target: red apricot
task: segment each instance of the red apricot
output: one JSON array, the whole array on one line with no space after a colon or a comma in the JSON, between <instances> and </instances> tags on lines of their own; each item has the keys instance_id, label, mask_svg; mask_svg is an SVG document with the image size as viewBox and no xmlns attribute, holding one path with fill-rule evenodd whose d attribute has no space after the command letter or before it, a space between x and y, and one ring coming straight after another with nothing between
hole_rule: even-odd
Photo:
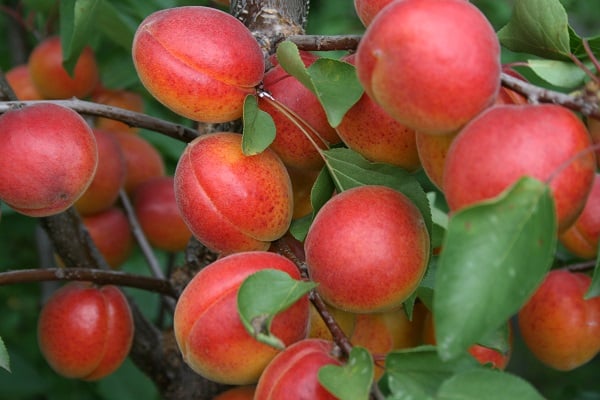
<instances>
[{"instance_id":1,"label":"red apricot","mask_svg":"<svg viewBox=\"0 0 600 400\"><path fill-rule=\"evenodd\" d=\"M38 91L30 75L28 64L21 64L12 68L6 72L5 77L7 81L13 90L18 100L26 101L27 100L41 100L42 96Z\"/></svg>"},{"instance_id":2,"label":"red apricot","mask_svg":"<svg viewBox=\"0 0 600 400\"><path fill-rule=\"evenodd\" d=\"M128 194L132 194L138 185L152 178L163 176L167 173L164 161L159 151L147 140L143 137L138 135L133 135L127 132L119 131L111 131L119 143L126 162L126 174L124 188Z\"/></svg>"},{"instance_id":3,"label":"red apricot","mask_svg":"<svg viewBox=\"0 0 600 400\"><path fill-rule=\"evenodd\" d=\"M186 148L180 158L175 173L175 194L182 217L196 238L210 249L223 254L250 250L266 250L272 241L282 236L287 230L290 224L293 210L291 185L289 176L283 164L274 152L268 149L256 155L248 156L243 154L241 144L242 136L236 133L220 132L201 136L193 140Z\"/></svg>"},{"instance_id":4,"label":"red apricot","mask_svg":"<svg viewBox=\"0 0 600 400\"><path fill-rule=\"evenodd\" d=\"M10 110L0 116L0 199L17 211L28 216L38 217L56 214L69 208L80 197L90 184L96 171L98 160L98 152L96 142L92 131L81 116L71 109L48 103L43 103Z\"/></svg>"},{"instance_id":5,"label":"red apricot","mask_svg":"<svg viewBox=\"0 0 600 400\"><path fill-rule=\"evenodd\" d=\"M442 135L436 135L416 132L416 144L420 161L423 169L431 182L439 189L442 189L443 175L445 162L448 151L452 142L459 131Z\"/></svg>"},{"instance_id":6,"label":"red apricot","mask_svg":"<svg viewBox=\"0 0 600 400\"><path fill-rule=\"evenodd\" d=\"M274 358L265 369L258 382L255 395L255 400L301 399L322 400L337 399L324 388L318 380L318 372L321 367L327 365L342 365L337 357L334 343L323 339L304 339L288 347Z\"/></svg>"},{"instance_id":7,"label":"red apricot","mask_svg":"<svg viewBox=\"0 0 600 400\"><path fill-rule=\"evenodd\" d=\"M403 194L390 188L382 186L361 186L347 190L336 195L321 208L309 229L305 242L306 261L311 279L319 284L316 289L327 303L340 309L353 312L367 312L386 311L400 306L416 289L427 267L430 249L429 235L419 209Z\"/></svg>"},{"instance_id":8,"label":"red apricot","mask_svg":"<svg viewBox=\"0 0 600 400\"><path fill-rule=\"evenodd\" d=\"M339 136L347 146L372 162L382 162L398 166L410 171L416 170L420 164L415 135L415 131L398 122L379 105L365 93L346 113L343 119L336 129ZM355 64L355 53L353 55L343 58L344 61Z\"/></svg>"},{"instance_id":9,"label":"red apricot","mask_svg":"<svg viewBox=\"0 0 600 400\"><path fill-rule=\"evenodd\" d=\"M136 216L145 235L151 245L163 250L173 252L184 251L192 235L182 218L175 197L174 178L170 176L152 178L138 185L133 195L133 204Z\"/></svg>"},{"instance_id":10,"label":"red apricot","mask_svg":"<svg viewBox=\"0 0 600 400\"><path fill-rule=\"evenodd\" d=\"M259 342L246 331L239 317L237 307L237 293L240 286L247 277L256 272L267 269L276 269L284 272L294 279L300 279L300 274L294 263L282 256L271 252L256 251L237 253L223 257L199 271L185 288L177 303L174 315L174 330L179 348L187 364L200 375L217 382L238 385L255 383L266 366L279 351L275 348ZM271 325L271 332L284 342L286 346L306 337L309 320L309 303L306 295L289 308L275 316Z\"/></svg>"},{"instance_id":11,"label":"red apricot","mask_svg":"<svg viewBox=\"0 0 600 400\"><path fill-rule=\"evenodd\" d=\"M37 44L29 56L28 64L31 77L39 93L46 99L64 99L72 97L88 97L99 82L99 74L98 67L93 50L89 47L85 47L79 56L72 75L63 68L63 56L61 40L60 36L52 36Z\"/></svg>"},{"instance_id":12,"label":"red apricot","mask_svg":"<svg viewBox=\"0 0 600 400\"><path fill-rule=\"evenodd\" d=\"M500 86L500 45L493 27L477 7L464 0L403 0L392 2L382 10L366 30L356 51L356 64L358 77L368 95L397 120L408 127L424 133L449 133L457 130L494 102Z\"/></svg>"},{"instance_id":13,"label":"red apricot","mask_svg":"<svg viewBox=\"0 0 600 400\"><path fill-rule=\"evenodd\" d=\"M371 22L379 12L382 9L388 4L392 2L392 0L354 0L354 7L357 15L365 27L369 26Z\"/></svg>"},{"instance_id":14,"label":"red apricot","mask_svg":"<svg viewBox=\"0 0 600 400\"><path fill-rule=\"evenodd\" d=\"M600 176L597 172L595 176L593 185L584 207L581 213L573 224L559 236L560 242L571 252L580 258L589 259L593 259L597 256L600 237Z\"/></svg>"},{"instance_id":15,"label":"red apricot","mask_svg":"<svg viewBox=\"0 0 600 400\"><path fill-rule=\"evenodd\" d=\"M102 104L120 108L136 112L142 112L144 107L142 96L138 93L131 91L120 89L114 89L100 88L95 90L92 96L92 101ZM98 128L113 131L124 131L132 133L136 133L138 129L130 126L123 122L103 117L97 117L94 125Z\"/></svg>"},{"instance_id":16,"label":"red apricot","mask_svg":"<svg viewBox=\"0 0 600 400\"><path fill-rule=\"evenodd\" d=\"M547 275L545 279L533 295L518 313L518 321L521 334L525 343L532 353L543 363L555 369L567 371L574 369L586 363L600 351L600 296L585 300L584 297L591 283L591 277L582 273L575 273L565 270L552 270Z\"/></svg>"},{"instance_id":17,"label":"red apricot","mask_svg":"<svg viewBox=\"0 0 600 400\"><path fill-rule=\"evenodd\" d=\"M59 289L47 300L40 313L38 323L38 341L40 349L46 360L57 373L66 377L92 381L100 379L114 372L122 363L129 353L133 337L133 320L127 299L117 287L111 285L98 287L82 282L71 282Z\"/></svg>"},{"instance_id":18,"label":"red apricot","mask_svg":"<svg viewBox=\"0 0 600 400\"><path fill-rule=\"evenodd\" d=\"M497 196L520 178L527 175L544 181L548 180L555 202L559 231L562 231L572 224L582 210L594 180L595 160L593 152L584 152L592 144L585 126L573 112L561 106L549 104L525 105L495 106L487 110L467 125L454 140L448 152L444 168L443 188L449 207L453 212L471 204Z\"/></svg>"},{"instance_id":19,"label":"red apricot","mask_svg":"<svg viewBox=\"0 0 600 400\"><path fill-rule=\"evenodd\" d=\"M107 209L92 215L83 216L82 221L90 236L101 254L112 268L118 268L128 259L133 249L133 238L130 224L128 218L122 210L116 207L111 207Z\"/></svg>"},{"instance_id":20,"label":"red apricot","mask_svg":"<svg viewBox=\"0 0 600 400\"><path fill-rule=\"evenodd\" d=\"M242 386L234 387L223 392L212 399L214 400L254 400L255 386L253 385L246 385Z\"/></svg>"},{"instance_id":21,"label":"red apricot","mask_svg":"<svg viewBox=\"0 0 600 400\"><path fill-rule=\"evenodd\" d=\"M98 151L98 164L96 172L91 183L79 199L75 202L74 206L80 214L85 215L93 214L104 210L114 205L119 196L119 192L124 185L127 172L125 157L120 145L114 136L109 132L97 129L93 129L94 136L96 140Z\"/></svg>"},{"instance_id":22,"label":"red apricot","mask_svg":"<svg viewBox=\"0 0 600 400\"><path fill-rule=\"evenodd\" d=\"M292 218L295 219L303 217L312 212L313 210L312 204L310 199L312 188L320 171L306 170L301 170L294 168L288 167L287 170L290 177L293 191L293 214Z\"/></svg>"},{"instance_id":23,"label":"red apricot","mask_svg":"<svg viewBox=\"0 0 600 400\"><path fill-rule=\"evenodd\" d=\"M339 143L340 139L334 128L329 125L326 114L317 97L295 78L288 74L278 63L265 74L263 85L265 90L279 103L288 108L302 119L301 124L306 128L304 133L289 116L283 113L267 99L261 96L258 100L258 104L261 109L271 115L276 127L276 137L270 146L279 156L286 165L293 168L318 170L323 166L324 162L317 149L326 149L328 145ZM301 58L307 67L317 60L317 56L307 52L300 52ZM317 132L313 133L306 125ZM311 140L306 135L311 136Z\"/></svg>"},{"instance_id":24,"label":"red apricot","mask_svg":"<svg viewBox=\"0 0 600 400\"><path fill-rule=\"evenodd\" d=\"M204 122L225 122L241 117L245 97L256 92L255 88L263 78L265 66L263 54L257 42L249 30L237 19L228 13L214 8L199 6L187 6L160 10L147 17L139 26L134 37L132 50L134 64L140 79L149 92L158 100L176 113L191 119Z\"/></svg>"}]
</instances>

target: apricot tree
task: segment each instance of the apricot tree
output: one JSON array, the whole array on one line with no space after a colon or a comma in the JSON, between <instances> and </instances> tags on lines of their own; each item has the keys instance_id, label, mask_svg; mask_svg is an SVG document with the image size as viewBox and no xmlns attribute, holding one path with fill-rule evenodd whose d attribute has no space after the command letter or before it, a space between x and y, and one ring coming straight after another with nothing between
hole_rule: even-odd
<instances>
[{"instance_id":1,"label":"apricot tree","mask_svg":"<svg viewBox=\"0 0 600 400\"><path fill-rule=\"evenodd\" d=\"M385 399L561 399L600 393L600 389L582 382L566 386L564 371L583 377L597 367L600 281L597 264L600 229L597 183L600 147L600 37L572 18L577 1L565 6L557 0L517 0L508 4L482 0L344 0L321 2L305 0L157 1L146 2L82 0L30 2L12 0L1 8L7 38L0 76L0 243L0 282L7 321L0 326L0 392L5 398L52 397L76 390L86 397L237 398ZM328 31L322 16L343 15L338 31ZM528 369L532 365L558 384L540 385ZM12 375L28 380L29 385L3 384Z\"/></svg>"}]
</instances>

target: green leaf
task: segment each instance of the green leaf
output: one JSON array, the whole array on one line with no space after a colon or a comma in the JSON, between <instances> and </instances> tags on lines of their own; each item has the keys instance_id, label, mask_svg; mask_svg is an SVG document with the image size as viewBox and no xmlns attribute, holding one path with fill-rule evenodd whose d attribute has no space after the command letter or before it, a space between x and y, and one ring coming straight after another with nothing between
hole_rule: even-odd
<instances>
[{"instance_id":1,"label":"green leaf","mask_svg":"<svg viewBox=\"0 0 600 400\"><path fill-rule=\"evenodd\" d=\"M524 177L496 198L462 210L451 216L436 274L434 304L434 320L438 350L442 359L452 359L465 352L469 347L500 326L516 313L542 281L551 265L556 246L557 228L553 199L549 189L544 183L532 178Z\"/></svg>"},{"instance_id":2,"label":"green leaf","mask_svg":"<svg viewBox=\"0 0 600 400\"><path fill-rule=\"evenodd\" d=\"M506 322L499 327L499 328L488 333L481 338L477 343L482 346L493 349L503 354L508 354L511 350L511 334L509 326L509 322Z\"/></svg>"},{"instance_id":3,"label":"green leaf","mask_svg":"<svg viewBox=\"0 0 600 400\"><path fill-rule=\"evenodd\" d=\"M318 374L318 380L328 391L341 400L365 400L369 399L370 388L373 381L374 373L373 360L369 351L360 347L353 347L346 364L342 366L330 365L326 365L320 368Z\"/></svg>"},{"instance_id":4,"label":"green leaf","mask_svg":"<svg viewBox=\"0 0 600 400\"><path fill-rule=\"evenodd\" d=\"M432 230L431 213L428 199L423 189L414 176L399 167L383 163L373 163L367 160L359 154L347 148L336 148L324 151L324 155L326 159L326 165L338 191L343 191L355 187L365 185L383 185L399 191L408 197L420 210L424 218L429 234Z\"/></svg>"},{"instance_id":5,"label":"green leaf","mask_svg":"<svg viewBox=\"0 0 600 400\"><path fill-rule=\"evenodd\" d=\"M242 322L248 332L259 341L282 350L286 345L270 332L271 323L275 315L287 309L317 285L312 282L299 281L292 278L285 272L273 269L266 269L255 273L246 278L239 289L237 299L238 311Z\"/></svg>"},{"instance_id":6,"label":"green leaf","mask_svg":"<svg viewBox=\"0 0 600 400\"><path fill-rule=\"evenodd\" d=\"M292 221L290 228L290 233L299 241L303 242L310 226L319 209L330 199L334 192L335 187L333 182L326 167L324 167L319 174L316 179L311 190L311 205L313 210L312 214L306 216L302 218Z\"/></svg>"},{"instance_id":7,"label":"green leaf","mask_svg":"<svg viewBox=\"0 0 600 400\"><path fill-rule=\"evenodd\" d=\"M514 5L513 13L508 23L498 31L498 37L502 45L514 52L527 53L545 58L564 60L569 59L570 47L570 39L567 13L559 0L517 0Z\"/></svg>"},{"instance_id":8,"label":"green leaf","mask_svg":"<svg viewBox=\"0 0 600 400\"><path fill-rule=\"evenodd\" d=\"M442 361L434 346L421 346L409 349L394 351L388 354L385 361L386 373L382 379L386 379L393 399L403 400L416 399L422 400L433 399L442 382L459 372L475 369L481 367L474 358L466 354L462 357L449 361Z\"/></svg>"},{"instance_id":9,"label":"green leaf","mask_svg":"<svg viewBox=\"0 0 600 400\"><path fill-rule=\"evenodd\" d=\"M576 88L582 85L587 75L583 70L573 63L555 60L528 60L528 65L536 75L545 81L555 86L563 88L572 89Z\"/></svg>"},{"instance_id":10,"label":"green leaf","mask_svg":"<svg viewBox=\"0 0 600 400\"><path fill-rule=\"evenodd\" d=\"M130 52L137 25L134 19L128 18L124 13L119 11L110 1L100 1L96 16L97 23L96 26L105 36L124 49Z\"/></svg>"},{"instance_id":11,"label":"green leaf","mask_svg":"<svg viewBox=\"0 0 600 400\"><path fill-rule=\"evenodd\" d=\"M319 99L325 110L329 124L333 127L337 127L341 122L345 114L361 97L364 91L362 86L358 80L354 66L348 63L333 59L325 58L320 58L310 65L308 70L315 88L315 93Z\"/></svg>"},{"instance_id":12,"label":"green leaf","mask_svg":"<svg viewBox=\"0 0 600 400\"><path fill-rule=\"evenodd\" d=\"M0 367L3 368L8 371L11 372L10 365L10 358L6 347L3 340L2 341L2 337L0 337Z\"/></svg>"},{"instance_id":13,"label":"green leaf","mask_svg":"<svg viewBox=\"0 0 600 400\"><path fill-rule=\"evenodd\" d=\"M65 0L60 2L60 29L61 43L63 51L63 67L72 75L76 63L80 54L96 30L95 17L98 7L103 0Z\"/></svg>"},{"instance_id":14,"label":"green leaf","mask_svg":"<svg viewBox=\"0 0 600 400\"><path fill-rule=\"evenodd\" d=\"M364 91L357 77L354 66L345 62L328 58L320 58L307 68L302 61L297 45L289 41L284 41L277 47L277 58L279 63L286 72L294 77L317 96L326 113L329 124L333 127L338 126L346 112L359 100Z\"/></svg>"},{"instance_id":15,"label":"green leaf","mask_svg":"<svg viewBox=\"0 0 600 400\"><path fill-rule=\"evenodd\" d=\"M479 400L484 398L487 400L511 400L515 399L524 400L542 400L544 399L531 384L516 376L508 373L493 370L483 369L462 372L446 380L441 386L436 399L441 400Z\"/></svg>"},{"instance_id":16,"label":"green leaf","mask_svg":"<svg viewBox=\"0 0 600 400\"><path fill-rule=\"evenodd\" d=\"M248 94L245 98L243 108L243 125L242 150L245 155L254 155L262 152L269 147L275 138L276 132L276 128L273 120L270 114L259 109L256 96Z\"/></svg>"}]
</instances>

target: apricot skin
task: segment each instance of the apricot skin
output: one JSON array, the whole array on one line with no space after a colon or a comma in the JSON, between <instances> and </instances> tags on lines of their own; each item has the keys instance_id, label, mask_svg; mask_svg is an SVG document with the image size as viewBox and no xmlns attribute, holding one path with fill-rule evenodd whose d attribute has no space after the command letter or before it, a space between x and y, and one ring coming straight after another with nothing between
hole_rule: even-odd
<instances>
[{"instance_id":1,"label":"apricot skin","mask_svg":"<svg viewBox=\"0 0 600 400\"><path fill-rule=\"evenodd\" d=\"M244 155L241 149L241 134L220 132L201 136L190 143L180 158L175 173L175 194L182 217L196 238L214 251L225 254L241 251L268 249L270 242L282 236L288 230L293 212L293 196L290 178L283 164L277 155L269 149L259 154L251 156Z\"/></svg>"},{"instance_id":2,"label":"apricot skin","mask_svg":"<svg viewBox=\"0 0 600 400\"><path fill-rule=\"evenodd\" d=\"M597 255L600 236L600 175L596 173L591 191L587 199L585 206L575 222L564 232L558 238L564 246L575 255L584 259L594 259Z\"/></svg>"},{"instance_id":3,"label":"apricot skin","mask_svg":"<svg viewBox=\"0 0 600 400\"><path fill-rule=\"evenodd\" d=\"M0 199L20 213L34 217L49 216L66 210L80 197L90 184L95 174L98 162L98 151L94 135L82 117L70 109L49 103L43 103L9 111L0 116Z\"/></svg>"},{"instance_id":4,"label":"apricot skin","mask_svg":"<svg viewBox=\"0 0 600 400\"><path fill-rule=\"evenodd\" d=\"M463 0L405 0L393 2L381 10L367 29L357 49L356 64L358 77L368 95L400 122L417 131L442 134L455 131L493 103L500 87L500 47L495 31L484 15L473 5Z\"/></svg>"},{"instance_id":5,"label":"apricot skin","mask_svg":"<svg viewBox=\"0 0 600 400\"><path fill-rule=\"evenodd\" d=\"M173 252L183 251L188 243L192 235L189 229L181 217L176 201L174 187L174 178L169 176L151 178L137 187L133 195L133 204L135 212L141 227L151 245L162 250Z\"/></svg>"},{"instance_id":6,"label":"apricot skin","mask_svg":"<svg viewBox=\"0 0 600 400\"><path fill-rule=\"evenodd\" d=\"M82 217L82 221L84 225L102 256L112 269L118 269L129 257L133 249L134 245L131 227L128 219L124 212L119 208L114 206L100 212Z\"/></svg>"},{"instance_id":7,"label":"apricot skin","mask_svg":"<svg viewBox=\"0 0 600 400\"><path fill-rule=\"evenodd\" d=\"M417 287L428 264L430 248L429 235L422 216L417 207L404 195L392 189L382 186L360 186L338 193L324 205L317 214L308 232L305 242L306 261L311 279L318 283L317 290L326 302L345 311L358 312L372 312L385 311L398 307Z\"/></svg>"},{"instance_id":8,"label":"apricot skin","mask_svg":"<svg viewBox=\"0 0 600 400\"><path fill-rule=\"evenodd\" d=\"M244 279L256 272L267 269L277 269L288 274L294 279L300 279L299 271L293 263L281 255L269 252L256 251L232 254L217 260L200 271L185 288L177 303L174 315L174 331L179 348L186 362L197 373L216 382L239 385L256 383L263 370L278 352L275 348L259 342L246 331L239 317L237 307L237 292ZM274 317L270 331L284 342L286 346L305 338L308 330L309 316L309 302L306 296L281 313Z\"/></svg>"},{"instance_id":9,"label":"apricot skin","mask_svg":"<svg viewBox=\"0 0 600 400\"><path fill-rule=\"evenodd\" d=\"M53 294L41 310L38 322L38 342L42 353L52 368L59 374L69 378L75 378L92 381L100 379L114 372L128 355L133 338L133 319L126 298L118 288L110 285L96 288L87 283L75 282L67 284Z\"/></svg>"},{"instance_id":10,"label":"apricot skin","mask_svg":"<svg viewBox=\"0 0 600 400\"><path fill-rule=\"evenodd\" d=\"M243 109L243 102L246 95L255 93L255 87L262 79L265 67L263 54L258 44L248 29L236 18L225 12L214 8L199 6L186 6L160 10L147 17L139 26L134 37L132 50L134 65L143 84L156 99L175 112L185 117L198 121L215 123L229 121L241 117Z\"/></svg>"},{"instance_id":11,"label":"apricot skin","mask_svg":"<svg viewBox=\"0 0 600 400\"><path fill-rule=\"evenodd\" d=\"M591 283L591 277L582 273L573 273L566 270L551 270L534 294L521 309L518 314L518 322L524 342L537 359L546 365L558 370L569 371L583 365L596 355L600 349L600 297L595 297L584 301L584 296Z\"/></svg>"},{"instance_id":12,"label":"apricot skin","mask_svg":"<svg viewBox=\"0 0 600 400\"><path fill-rule=\"evenodd\" d=\"M61 40L59 36L52 36L39 43L31 53L28 62L29 69L32 80L41 96L47 99L66 99L72 97L84 98L90 95L99 82L99 72L94 53L90 47L85 47L78 59L72 77L62 65L63 58Z\"/></svg>"},{"instance_id":13,"label":"apricot skin","mask_svg":"<svg viewBox=\"0 0 600 400\"><path fill-rule=\"evenodd\" d=\"M13 90L18 100L26 101L27 100L40 100L43 98L35 86L31 77L28 66L27 64L21 64L12 68L6 72L5 77L7 81Z\"/></svg>"},{"instance_id":14,"label":"apricot skin","mask_svg":"<svg viewBox=\"0 0 600 400\"><path fill-rule=\"evenodd\" d=\"M127 167L125 157L118 141L109 132L97 129L93 129L93 133L96 140L98 151L98 165L93 180L79 199L75 202L74 206L81 215L90 215L107 209L116 203L119 195L119 191L123 188L127 173Z\"/></svg>"},{"instance_id":15,"label":"apricot skin","mask_svg":"<svg viewBox=\"0 0 600 400\"><path fill-rule=\"evenodd\" d=\"M337 399L319 383L317 375L320 368L325 365L340 365L341 363L334 355L334 343L323 339L305 339L290 346L276 356L263 373L257 385L255 396L255 400L300 399L323 400Z\"/></svg>"},{"instance_id":16,"label":"apricot skin","mask_svg":"<svg viewBox=\"0 0 600 400\"><path fill-rule=\"evenodd\" d=\"M388 4L393 0L354 0L354 7L357 15L365 27L368 27L379 11L384 8Z\"/></svg>"},{"instance_id":17,"label":"apricot skin","mask_svg":"<svg viewBox=\"0 0 600 400\"><path fill-rule=\"evenodd\" d=\"M465 126L452 143L446 157L442 188L451 211L455 211L479 201L486 200L498 195L523 176L527 175L545 181L555 174L549 183L555 202L559 231L563 231L570 226L581 212L592 186L595 170L595 157L593 152L582 152L592 144L585 126L574 113L558 105L544 104L540 105L509 105L492 107Z\"/></svg>"}]
</instances>

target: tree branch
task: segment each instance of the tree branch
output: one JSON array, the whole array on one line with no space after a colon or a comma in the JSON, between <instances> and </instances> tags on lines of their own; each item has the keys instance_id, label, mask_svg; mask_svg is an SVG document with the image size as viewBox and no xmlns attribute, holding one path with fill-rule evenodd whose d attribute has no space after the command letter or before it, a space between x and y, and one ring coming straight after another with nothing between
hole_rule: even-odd
<instances>
[{"instance_id":1,"label":"tree branch","mask_svg":"<svg viewBox=\"0 0 600 400\"><path fill-rule=\"evenodd\" d=\"M155 131L184 142L190 142L198 136L198 132L194 129L170 122L144 114L120 108L77 99L77 97L69 100L46 100L24 101L10 101L0 102L0 114L14 108L23 107L29 105L49 102L70 108L81 114L108 118L120 121L125 123L132 127L136 127L143 128Z\"/></svg>"}]
</instances>

